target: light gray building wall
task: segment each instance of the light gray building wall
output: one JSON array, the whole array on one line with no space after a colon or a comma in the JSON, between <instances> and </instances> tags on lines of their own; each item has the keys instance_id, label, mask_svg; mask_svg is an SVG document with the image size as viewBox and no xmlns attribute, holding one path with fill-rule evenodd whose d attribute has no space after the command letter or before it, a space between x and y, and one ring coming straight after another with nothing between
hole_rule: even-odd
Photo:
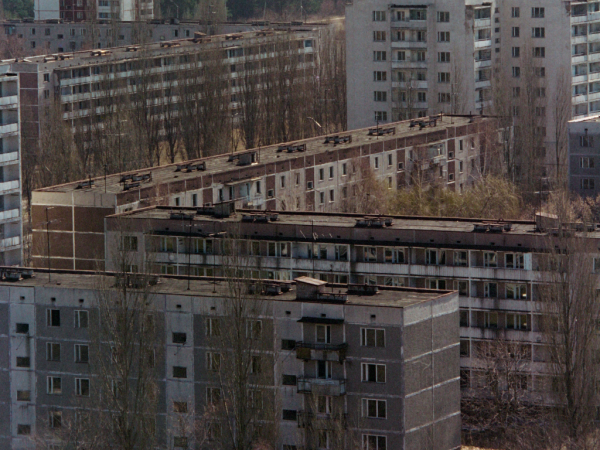
<instances>
[{"instance_id":1,"label":"light gray building wall","mask_svg":"<svg viewBox=\"0 0 600 450\"><path fill-rule=\"evenodd\" d=\"M275 363L264 368L280 401L276 414L279 418L281 442L278 448L293 449L306 448L321 434L331 441L333 421L342 420L348 428L342 432L363 442L376 435L379 449L420 449L451 450L460 448L458 296L456 292L382 287L378 292L344 293L332 298L327 283L304 278L291 286L292 290L276 296L261 294L256 298L265 304L260 317L263 336L273 336L263 354ZM76 361L75 345L90 345L89 328L77 325L76 315L86 313L90 323L98 320L95 308L97 276L55 272L49 285L46 273L35 273L32 279L0 283L0 328L0 379L4 381L0 388L0 441L4 448L20 449L33 448L33 436L43 436L48 429L50 413L60 413L64 425L73 414L73 406L93 409L98 381L92 368L97 355L90 350L88 361ZM174 448L174 437L182 437L181 419L191 421L205 412L207 388L220 386L206 363L206 352L215 350L215 341L206 330L208 320L218 319L224 315L223 301L227 294L226 284L218 283L213 290L213 280L193 278L188 292L186 279L162 278L152 295L157 327L166 346L160 365L158 431L166 448ZM77 391L77 380L89 380L90 391L85 396ZM320 396L326 397L327 411L316 410L313 401ZM379 364L378 380L369 379L367 365ZM189 415L180 415L174 408L174 402L185 402ZM377 341L366 341L366 330L382 333ZM174 377L173 367L186 367L186 377ZM376 416L367 407L367 401L380 401ZM337 417L331 412L334 407L345 413Z\"/></svg>"},{"instance_id":2,"label":"light gray building wall","mask_svg":"<svg viewBox=\"0 0 600 450\"><path fill-rule=\"evenodd\" d=\"M570 191L585 197L585 196L596 197L600 191L600 159L598 150L600 147L600 116L596 115L588 118L580 119L575 119L569 122L568 172L569 176L569 187Z\"/></svg>"}]
</instances>

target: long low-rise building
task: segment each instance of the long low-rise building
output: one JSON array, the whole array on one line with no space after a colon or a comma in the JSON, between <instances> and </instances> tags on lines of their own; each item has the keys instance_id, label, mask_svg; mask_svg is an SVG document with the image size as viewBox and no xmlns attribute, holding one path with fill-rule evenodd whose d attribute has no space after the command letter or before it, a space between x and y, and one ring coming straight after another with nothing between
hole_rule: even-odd
<instances>
[{"instance_id":1,"label":"long low-rise building","mask_svg":"<svg viewBox=\"0 0 600 450\"><path fill-rule=\"evenodd\" d=\"M258 302L254 314L241 317L251 330L251 339L264 343L252 358L253 401L261 397L264 406L255 413L272 412L271 400L275 406L275 416L269 416L279 429L276 449L323 448L340 439L356 439L364 449L419 449L452 450L460 448L460 418L458 300L457 292L397 287L334 286L305 276L290 284L264 284L244 301ZM72 421L76 406L79 412L97 409L104 373L100 372L94 337L104 343L98 309L105 285L110 292L123 282L110 276L54 271L51 282L46 273L24 273L34 278L21 279L17 272L11 272L14 281L0 281L0 448L33 449L45 438L50 447ZM221 389L227 387L217 373L223 358L215 356L226 350L218 342L229 317L228 298L238 298L228 286L231 280L161 277L159 283L147 292L152 306L143 314L150 314L162 349L155 361L160 393L157 408L156 430L163 448L191 448L194 444L196 424L221 396ZM218 425L219 417L212 412L210 419Z\"/></svg>"},{"instance_id":2,"label":"long low-rise building","mask_svg":"<svg viewBox=\"0 0 600 450\"><path fill-rule=\"evenodd\" d=\"M541 215L537 221L492 222L479 219L373 216L328 213L232 211L223 204L212 208L153 207L106 217L106 262L108 270L115 270L112 250L126 246L136 252L124 270L138 271L150 261L153 272L166 274L221 276L234 269L245 273L248 277L287 280L302 276L309 276L329 282L436 289L456 289L460 297L461 353L461 376L465 393L475 392L481 386L490 362L485 356L487 347L499 341L508 341L519 348L519 375L523 378L520 395L532 402L550 402L550 381L553 374L542 320L544 288L549 279L547 262L557 243L552 225L545 224ZM593 270L600 271L599 253L600 233L595 229L579 237ZM233 247L237 256L230 256Z\"/></svg>"},{"instance_id":3,"label":"long low-rise building","mask_svg":"<svg viewBox=\"0 0 600 450\"><path fill-rule=\"evenodd\" d=\"M32 255L34 266L44 267L48 265L46 238L50 236L50 265L55 268L93 270L103 266L105 258L104 217L116 213L156 205L200 207L234 199L240 208L332 211L349 210L360 194L366 173L371 174L390 189L401 189L416 184L423 186L438 185L460 192L491 170L498 170L502 164L499 146L496 119L483 116L443 116L425 118L420 122L406 121L369 129L354 130L334 136L320 137L217 156L40 189L34 192L32 201L33 237ZM47 210L51 226L45 227Z\"/></svg>"}]
</instances>

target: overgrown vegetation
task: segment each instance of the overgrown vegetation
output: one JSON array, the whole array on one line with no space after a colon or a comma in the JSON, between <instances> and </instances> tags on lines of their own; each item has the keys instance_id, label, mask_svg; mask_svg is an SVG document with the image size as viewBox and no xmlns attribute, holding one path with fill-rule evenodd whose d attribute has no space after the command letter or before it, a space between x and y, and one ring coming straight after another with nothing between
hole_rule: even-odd
<instances>
[{"instance_id":1,"label":"overgrown vegetation","mask_svg":"<svg viewBox=\"0 0 600 450\"><path fill-rule=\"evenodd\" d=\"M29 18L34 16L34 0L0 0L0 18L12 19L16 19Z\"/></svg>"}]
</instances>

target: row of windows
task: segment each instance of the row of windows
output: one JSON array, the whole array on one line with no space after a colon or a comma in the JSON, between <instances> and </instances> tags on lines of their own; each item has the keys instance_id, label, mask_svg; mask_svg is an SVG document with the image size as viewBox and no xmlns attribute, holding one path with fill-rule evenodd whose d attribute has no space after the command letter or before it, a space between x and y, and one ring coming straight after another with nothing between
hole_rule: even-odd
<instances>
[{"instance_id":1,"label":"row of windows","mask_svg":"<svg viewBox=\"0 0 600 450\"><path fill-rule=\"evenodd\" d=\"M531 37L534 38L545 38L545 28L543 27L532 27L531 30ZM512 27L511 33L511 37L516 38L520 37L520 27Z\"/></svg>"},{"instance_id":2,"label":"row of windows","mask_svg":"<svg viewBox=\"0 0 600 450\"><path fill-rule=\"evenodd\" d=\"M543 7L532 7L531 10L531 18L544 18L545 16L545 8ZM520 16L520 7L512 7L511 10L511 17L515 18L519 18Z\"/></svg>"},{"instance_id":3,"label":"row of windows","mask_svg":"<svg viewBox=\"0 0 600 450\"><path fill-rule=\"evenodd\" d=\"M74 310L74 328L88 328L89 324L89 312L86 310ZM46 309L46 325L49 327L61 327L61 311L58 309ZM17 324L17 333L27 333L29 330L29 324Z\"/></svg>"}]
</instances>

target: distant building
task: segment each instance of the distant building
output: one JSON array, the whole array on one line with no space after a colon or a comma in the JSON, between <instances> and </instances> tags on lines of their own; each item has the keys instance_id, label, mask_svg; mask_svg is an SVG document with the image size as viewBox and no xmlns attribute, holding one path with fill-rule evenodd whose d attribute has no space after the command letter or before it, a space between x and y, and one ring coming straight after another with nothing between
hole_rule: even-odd
<instances>
[{"instance_id":1,"label":"distant building","mask_svg":"<svg viewBox=\"0 0 600 450\"><path fill-rule=\"evenodd\" d=\"M581 119L576 119L569 122L569 152L568 156L569 168L569 189L573 192L577 193L582 196L587 196L596 197L600 192L600 158L598 149L600 149L600 115L590 117Z\"/></svg>"},{"instance_id":2,"label":"distant building","mask_svg":"<svg viewBox=\"0 0 600 450\"><path fill-rule=\"evenodd\" d=\"M261 322L257 329L268 336L256 370L266 370L273 384L264 388L278 392L276 415L281 441L277 449L293 450L318 447L307 443L318 441L327 445L335 433L356 437L366 450L460 449L460 408L458 320L458 297L455 291L385 287L337 286L335 295L327 283L303 277L291 285L291 291L281 293L281 284L272 284L255 298L266 305L264 314L252 319ZM75 407L95 409L99 380L92 369L100 356L92 351L90 329L98 318L96 311L98 276L74 272L53 274L53 283L48 285L45 274L36 273L34 278L0 283L0 338L0 448L17 450L35 448L34 436L72 422ZM158 372L161 376L156 435L167 448L194 448L193 433L182 436L180 427L170 425L201 416L219 384L207 355L220 349L207 327L220 321L226 313L222 304L229 294L225 282L214 286L211 279L191 279L191 290L187 290L187 280L162 278L152 295L154 322L164 335L158 337L165 345Z\"/></svg>"},{"instance_id":3,"label":"distant building","mask_svg":"<svg viewBox=\"0 0 600 450\"><path fill-rule=\"evenodd\" d=\"M77 22L93 19L102 20L109 20L114 19L124 21L129 21L151 19L154 17L153 0L34 0L34 14L35 20L59 19ZM92 14L97 17L89 17Z\"/></svg>"},{"instance_id":4,"label":"distant building","mask_svg":"<svg viewBox=\"0 0 600 450\"><path fill-rule=\"evenodd\" d=\"M496 170L500 165L497 142L491 141L489 136L498 137L496 119L480 116L443 116L428 118L421 123L406 121L378 128L355 130L326 138L320 137L211 157L185 163L150 168L133 173L113 175L103 178L88 180L40 189L34 192L32 204L33 232L33 264L38 267L47 267L45 238L47 231L54 238L51 251L52 268L92 270L104 264L104 216L157 204L196 207L208 206L225 201L235 201L239 207L276 210L339 211L353 202L363 181L360 174L369 170L390 189L401 189L416 184L424 186L438 185L459 192L474 183L493 166ZM50 217L59 221L48 230L45 226L45 208L51 208ZM62 79L67 85L84 83L86 78ZM75 102L77 95L69 95L64 99Z\"/></svg>"},{"instance_id":5,"label":"distant building","mask_svg":"<svg viewBox=\"0 0 600 450\"><path fill-rule=\"evenodd\" d=\"M116 270L113 250L121 247L123 242L135 242L136 256L128 270L142 270L145 261L151 261L153 271L159 274L222 276L226 265L238 264L247 277L287 281L304 275L332 283L457 290L460 302L460 323L461 383L463 396L477 395L488 373L490 346L507 341L519 347L520 397L531 404L546 405L552 401L551 376L553 370L543 324L544 287L548 256L554 249L557 224L538 216L537 221L507 221L494 223L483 219L398 216L367 216L356 214L243 210L231 213L223 204L210 208L153 207L106 217L107 270ZM600 230L575 235L589 251L589 264L596 274L600 272ZM241 264L228 257L225 247L232 240L238 240L236 253Z\"/></svg>"},{"instance_id":6,"label":"distant building","mask_svg":"<svg viewBox=\"0 0 600 450\"><path fill-rule=\"evenodd\" d=\"M44 21L10 21L0 22L6 36L15 38L17 43L21 41L25 55L50 54L132 45L138 42L140 37L135 34L140 31L144 32L147 43L160 42L184 38L193 38L195 32L223 34L245 32L261 28L246 24L229 24L225 23L208 26L200 21L177 21L167 20L139 22L125 22L111 23L107 21L99 21L95 23L83 22L72 22L57 20L46 20Z\"/></svg>"},{"instance_id":7,"label":"distant building","mask_svg":"<svg viewBox=\"0 0 600 450\"><path fill-rule=\"evenodd\" d=\"M2 265L22 265L22 219L21 196L21 128L19 100L20 92L18 75L10 72L4 72L0 71L0 260Z\"/></svg>"}]
</instances>

